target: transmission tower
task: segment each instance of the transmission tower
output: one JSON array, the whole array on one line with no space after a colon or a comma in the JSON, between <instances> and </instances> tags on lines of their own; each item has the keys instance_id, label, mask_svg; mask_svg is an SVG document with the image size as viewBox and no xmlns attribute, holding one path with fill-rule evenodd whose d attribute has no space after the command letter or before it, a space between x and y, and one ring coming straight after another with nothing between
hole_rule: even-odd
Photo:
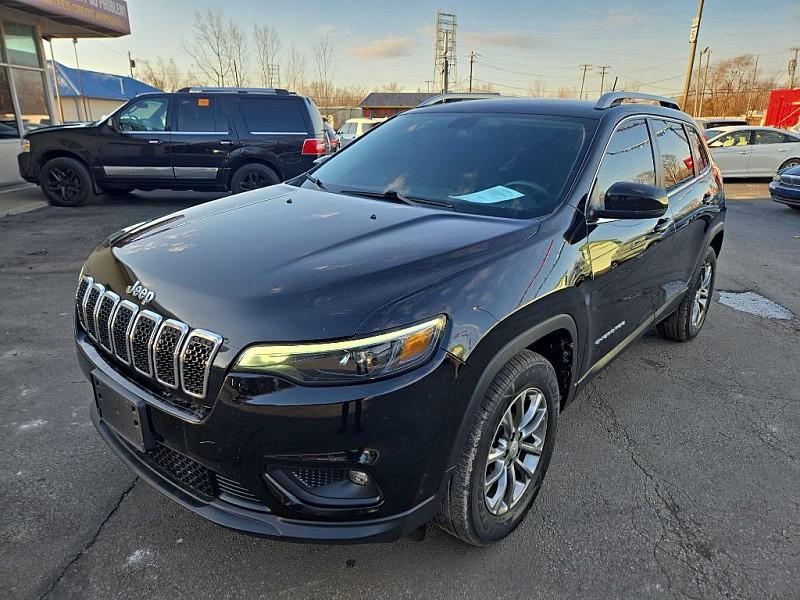
<instances>
[{"instance_id":1,"label":"transmission tower","mask_svg":"<svg viewBox=\"0 0 800 600\"><path fill-rule=\"evenodd\" d=\"M280 68L278 63L271 63L267 65L268 87L273 88L280 87Z\"/></svg>"},{"instance_id":2,"label":"transmission tower","mask_svg":"<svg viewBox=\"0 0 800 600\"><path fill-rule=\"evenodd\" d=\"M456 14L437 11L435 20L434 57L434 70L433 74L434 90L444 91L445 61L447 64L447 73L449 82L458 82L456 71ZM451 83L450 88L454 88Z\"/></svg>"}]
</instances>

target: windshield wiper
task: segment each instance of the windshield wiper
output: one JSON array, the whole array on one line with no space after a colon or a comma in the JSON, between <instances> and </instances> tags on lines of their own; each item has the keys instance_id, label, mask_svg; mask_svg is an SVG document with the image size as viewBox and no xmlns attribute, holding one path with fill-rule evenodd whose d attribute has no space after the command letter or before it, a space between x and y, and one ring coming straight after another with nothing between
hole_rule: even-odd
<instances>
[{"instance_id":1,"label":"windshield wiper","mask_svg":"<svg viewBox=\"0 0 800 600\"><path fill-rule=\"evenodd\" d=\"M324 191L327 191L327 189L319 179L309 174L306 174L306 179L315 185L315 186Z\"/></svg>"},{"instance_id":2,"label":"windshield wiper","mask_svg":"<svg viewBox=\"0 0 800 600\"><path fill-rule=\"evenodd\" d=\"M363 190L341 190L339 193L383 200L402 203L413 206L418 205L425 205L434 206L442 208L453 208L454 204L444 201L403 195L395 190L387 190L383 192L378 192Z\"/></svg>"}]
</instances>

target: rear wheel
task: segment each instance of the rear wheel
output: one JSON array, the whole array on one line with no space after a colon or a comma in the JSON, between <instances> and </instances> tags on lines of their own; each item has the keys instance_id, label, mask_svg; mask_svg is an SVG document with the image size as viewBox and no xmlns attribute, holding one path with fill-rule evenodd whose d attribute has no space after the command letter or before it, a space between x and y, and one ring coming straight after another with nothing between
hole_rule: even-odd
<instances>
[{"instance_id":1,"label":"rear wheel","mask_svg":"<svg viewBox=\"0 0 800 600\"><path fill-rule=\"evenodd\" d=\"M270 168L262 164L256 163L250 163L242 166L235 172L231 180L231 191L235 194L276 184L280 182L280 180L276 173Z\"/></svg>"},{"instance_id":2,"label":"rear wheel","mask_svg":"<svg viewBox=\"0 0 800 600\"><path fill-rule=\"evenodd\" d=\"M512 532L524 518L538 493L554 447L559 409L559 391L557 377L551 364L539 354L525 350L510 360L496 375L479 407L458 465L448 487L435 522L445 531L471 545L484 546L500 540Z\"/></svg>"},{"instance_id":3,"label":"rear wheel","mask_svg":"<svg viewBox=\"0 0 800 600\"><path fill-rule=\"evenodd\" d=\"M78 206L82 204L93 195L91 175L85 165L76 159L65 157L57 157L44 164L40 171L39 184L50 204L61 206Z\"/></svg>"},{"instance_id":4,"label":"rear wheel","mask_svg":"<svg viewBox=\"0 0 800 600\"><path fill-rule=\"evenodd\" d=\"M684 342L696 337L702 328L706 318L713 294L716 271L716 253L712 247L708 247L703 258L681 303L677 310L657 325L657 330L663 337L674 340Z\"/></svg>"},{"instance_id":5,"label":"rear wheel","mask_svg":"<svg viewBox=\"0 0 800 600\"><path fill-rule=\"evenodd\" d=\"M778 170L780 171L784 169L800 166L800 158L790 158L781 165Z\"/></svg>"}]
</instances>

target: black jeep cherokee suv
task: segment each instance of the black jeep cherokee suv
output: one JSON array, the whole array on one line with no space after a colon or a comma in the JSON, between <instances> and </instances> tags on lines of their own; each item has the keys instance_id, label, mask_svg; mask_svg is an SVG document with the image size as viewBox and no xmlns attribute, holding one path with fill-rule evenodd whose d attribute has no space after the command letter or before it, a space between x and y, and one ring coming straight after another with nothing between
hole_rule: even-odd
<instances>
[{"instance_id":1,"label":"black jeep cherokee suv","mask_svg":"<svg viewBox=\"0 0 800 600\"><path fill-rule=\"evenodd\" d=\"M231 190L236 193L275 184L308 171L315 159L327 152L319 110L311 99L284 90L223 88L186 88L176 93L148 93L137 96L110 116L97 122L38 129L27 134L18 160L20 173L25 180L39 184L52 205L79 206L95 193L116 194L139 190L165 189L218 191Z\"/></svg>"},{"instance_id":2,"label":"black jeep cherokee suv","mask_svg":"<svg viewBox=\"0 0 800 600\"><path fill-rule=\"evenodd\" d=\"M539 490L555 444L559 414L588 380L653 324L669 339L685 341L699 334L709 310L722 240L725 202L721 178L693 121L666 99L659 105L626 102L632 94L611 93L595 103L525 99L478 100L410 110L377 127L307 173L283 184L221 199L121 230L98 247L81 270L76 299L76 340L81 366L93 384L92 419L103 438L140 476L180 504L217 523L254 534L294 540L383 541L414 533L431 520L468 543L482 545L504 538L521 522Z\"/></svg>"}]
</instances>

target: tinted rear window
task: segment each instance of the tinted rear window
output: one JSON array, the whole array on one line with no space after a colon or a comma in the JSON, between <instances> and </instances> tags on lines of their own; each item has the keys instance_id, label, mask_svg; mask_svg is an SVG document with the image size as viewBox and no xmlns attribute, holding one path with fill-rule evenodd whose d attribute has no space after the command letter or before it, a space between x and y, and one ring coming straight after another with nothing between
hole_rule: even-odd
<instances>
[{"instance_id":1,"label":"tinted rear window","mask_svg":"<svg viewBox=\"0 0 800 600\"><path fill-rule=\"evenodd\" d=\"M654 120L652 122L654 126L663 169L664 184L667 190L672 189L694 176L692 155L687 137L682 124L670 121Z\"/></svg>"},{"instance_id":2,"label":"tinted rear window","mask_svg":"<svg viewBox=\"0 0 800 600\"><path fill-rule=\"evenodd\" d=\"M194 96L189 98L182 98L178 100L177 123L177 130L181 132L228 132L228 126L224 108L221 99L213 97L198 97Z\"/></svg>"},{"instance_id":3,"label":"tinted rear window","mask_svg":"<svg viewBox=\"0 0 800 600\"><path fill-rule=\"evenodd\" d=\"M254 98L240 98L239 103L243 118L249 132L254 133L288 133L307 134L307 128L303 113L303 103L301 98Z\"/></svg>"},{"instance_id":4,"label":"tinted rear window","mask_svg":"<svg viewBox=\"0 0 800 600\"><path fill-rule=\"evenodd\" d=\"M349 146L315 171L315 175L331 190L360 190L382 193L391 190L407 196L450 202L461 211L518 218L529 218L549 213L559 202L575 177L595 122L590 120L534 115L476 113L415 113L411 112L394 118L355 144Z\"/></svg>"}]
</instances>

